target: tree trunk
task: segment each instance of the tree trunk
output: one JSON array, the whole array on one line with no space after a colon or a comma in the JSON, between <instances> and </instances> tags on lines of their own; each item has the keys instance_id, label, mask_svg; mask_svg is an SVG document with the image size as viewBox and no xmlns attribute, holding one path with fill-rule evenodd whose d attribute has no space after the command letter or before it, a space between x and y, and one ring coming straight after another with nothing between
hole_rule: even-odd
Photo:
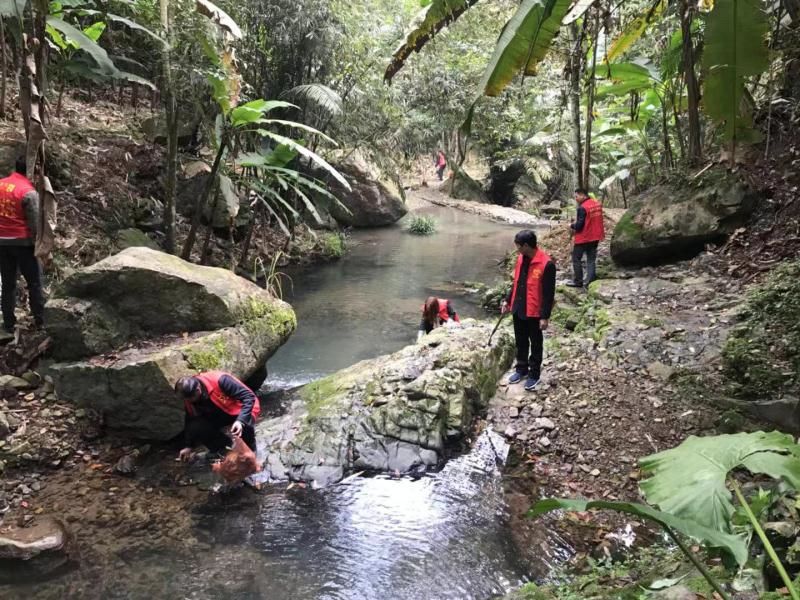
<instances>
[{"instance_id":1,"label":"tree trunk","mask_svg":"<svg viewBox=\"0 0 800 600\"><path fill-rule=\"evenodd\" d=\"M672 169L674 162L672 150L669 137L668 122L666 100L666 93L661 101L662 109L662 126L664 150L663 162L665 170L665 174Z\"/></svg>"},{"instance_id":2,"label":"tree trunk","mask_svg":"<svg viewBox=\"0 0 800 600\"><path fill-rule=\"evenodd\" d=\"M676 93L674 86L672 88L672 98L671 102L672 106L674 122L676 133L678 139L681 161L686 161L686 150L684 137L678 111L678 104L679 100L682 96L681 84Z\"/></svg>"},{"instance_id":3,"label":"tree trunk","mask_svg":"<svg viewBox=\"0 0 800 600\"><path fill-rule=\"evenodd\" d=\"M595 90L595 82L597 51L600 25L600 14L598 10L595 16L595 23L594 34L592 42L593 48L593 54L587 95L586 132L583 159L582 178L582 187L588 187L590 180L591 146L592 125L593 117L593 109Z\"/></svg>"},{"instance_id":4,"label":"tree trunk","mask_svg":"<svg viewBox=\"0 0 800 600\"><path fill-rule=\"evenodd\" d=\"M7 61L4 21L0 16L0 52L2 56L0 64L0 118L5 118L5 110L6 88L7 83L6 79Z\"/></svg>"},{"instance_id":5,"label":"tree trunk","mask_svg":"<svg viewBox=\"0 0 800 600\"><path fill-rule=\"evenodd\" d=\"M217 208L220 194L219 191L219 185L215 185L212 192L213 200L211 211L211 221L207 228L206 237L202 246L200 262L201 265L206 265L210 252L210 244L213 233L213 221Z\"/></svg>"},{"instance_id":6,"label":"tree trunk","mask_svg":"<svg viewBox=\"0 0 800 600\"><path fill-rule=\"evenodd\" d=\"M219 148L209 175L209 180L202 193L195 204L192 216L192 222L191 227L182 251L181 256L184 260L189 260L194 245L202 214L203 209L207 203L209 197L212 190L215 189L217 176L220 166L228 141L227 133L223 133Z\"/></svg>"},{"instance_id":7,"label":"tree trunk","mask_svg":"<svg viewBox=\"0 0 800 600\"><path fill-rule=\"evenodd\" d=\"M582 152L582 144L580 120L580 90L582 46L582 35L576 22L570 25L571 41L573 45L569 63L569 101L573 132L573 153L574 157L573 174L575 187L583 187L581 162Z\"/></svg>"},{"instance_id":8,"label":"tree trunk","mask_svg":"<svg viewBox=\"0 0 800 600\"><path fill-rule=\"evenodd\" d=\"M255 210L253 210L252 214L242 246L242 250L238 265L242 268L246 268L246 263L250 250L253 235L256 224L257 214Z\"/></svg>"},{"instance_id":9,"label":"tree trunk","mask_svg":"<svg viewBox=\"0 0 800 600\"><path fill-rule=\"evenodd\" d=\"M66 86L66 81L64 80L59 91L56 108L56 118L60 118L61 114L62 104Z\"/></svg>"},{"instance_id":10,"label":"tree trunk","mask_svg":"<svg viewBox=\"0 0 800 600\"><path fill-rule=\"evenodd\" d=\"M690 166L696 166L702 158L701 135L699 111L700 92L694 67L695 61L695 54L691 31L691 25L694 13L693 4L686 0L681 0L682 55L684 78L687 86L688 104L688 162Z\"/></svg>"},{"instance_id":11,"label":"tree trunk","mask_svg":"<svg viewBox=\"0 0 800 600\"><path fill-rule=\"evenodd\" d=\"M163 46L162 61L162 82L167 132L167 154L165 167L166 173L164 196L163 226L165 234L165 250L173 255L176 251L176 237L175 222L176 218L175 197L177 182L178 121L178 113L171 73L171 40L170 29L169 0L160 0L160 20L166 42Z\"/></svg>"}]
</instances>

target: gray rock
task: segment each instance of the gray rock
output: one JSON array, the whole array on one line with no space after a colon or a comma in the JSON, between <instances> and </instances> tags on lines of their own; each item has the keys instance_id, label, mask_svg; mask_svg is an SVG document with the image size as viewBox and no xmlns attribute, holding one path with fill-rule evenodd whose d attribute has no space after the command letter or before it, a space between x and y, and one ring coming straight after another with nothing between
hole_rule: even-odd
<instances>
[{"instance_id":1,"label":"gray rock","mask_svg":"<svg viewBox=\"0 0 800 600\"><path fill-rule=\"evenodd\" d=\"M66 279L45 309L48 332L53 339L55 357L59 360L72 360L111 351L128 342L174 333L208 331L267 317L274 319L295 320L289 306L273 297L265 290L225 269L193 265L175 256L142 247L132 247L77 272Z\"/></svg>"},{"instance_id":2,"label":"gray rock","mask_svg":"<svg viewBox=\"0 0 800 600\"><path fill-rule=\"evenodd\" d=\"M782 398L771 400L743 402L739 405L747 411L759 418L770 422L776 425L781 429L785 431L800 431L800 400L791 396L787 396Z\"/></svg>"},{"instance_id":3,"label":"gray rock","mask_svg":"<svg viewBox=\"0 0 800 600\"><path fill-rule=\"evenodd\" d=\"M404 472L437 465L442 459L447 444L461 437L468 431L476 412L486 409L496 383L510 362L513 345L509 331L504 331L490 350L485 348L485 341L492 326L468 321L458 330L439 329L428 335L423 343L409 346L393 354L365 361L294 391L287 414L259 423L257 433L271 458L266 467L274 480L286 477L325 484L341 477L348 470ZM414 380L406 381L412 371L419 374Z\"/></svg>"},{"instance_id":4,"label":"gray rock","mask_svg":"<svg viewBox=\"0 0 800 600\"><path fill-rule=\"evenodd\" d=\"M32 387L30 383L26 380L22 378L10 375L0 375L0 388L8 387L13 388L19 390L23 390L28 389Z\"/></svg>"},{"instance_id":5,"label":"gray rock","mask_svg":"<svg viewBox=\"0 0 800 600\"><path fill-rule=\"evenodd\" d=\"M357 227L372 227L389 225L397 221L407 213L407 209L401 198L396 195L370 174L368 165L361 160L349 159L348 161L334 165L349 183L352 189L348 191L337 181L324 171L318 170L314 171L315 176L325 181L329 190L341 203L346 208L327 202L330 213L336 221L342 225Z\"/></svg>"},{"instance_id":6,"label":"gray rock","mask_svg":"<svg viewBox=\"0 0 800 600\"><path fill-rule=\"evenodd\" d=\"M735 176L720 168L709 171L695 182L684 182L678 187L663 185L652 188L634 201L631 207L619 221L614 231L611 243L611 256L616 263L624 265L639 265L656 264L690 258L701 252L707 243L718 243L748 218L758 197Z\"/></svg>"},{"instance_id":7,"label":"gray rock","mask_svg":"<svg viewBox=\"0 0 800 600\"><path fill-rule=\"evenodd\" d=\"M533 428L540 429L551 430L555 429L555 424L550 418L544 417L540 417L533 420Z\"/></svg>"},{"instance_id":8,"label":"gray rock","mask_svg":"<svg viewBox=\"0 0 800 600\"><path fill-rule=\"evenodd\" d=\"M687 587L682 585L673 586L657 592L651 595L651 598L655 600L696 600L697 594L693 592Z\"/></svg>"},{"instance_id":9,"label":"gray rock","mask_svg":"<svg viewBox=\"0 0 800 600\"><path fill-rule=\"evenodd\" d=\"M4 439L10 432L11 428L9 421L4 412L0 411L0 439Z\"/></svg>"},{"instance_id":10,"label":"gray rock","mask_svg":"<svg viewBox=\"0 0 800 600\"><path fill-rule=\"evenodd\" d=\"M40 580L54 575L73 563L71 543L71 537L62 523L56 519L45 517L38 518L34 524L23 528L12 526L3 529L0 533L0 583L20 583Z\"/></svg>"},{"instance_id":11,"label":"gray rock","mask_svg":"<svg viewBox=\"0 0 800 600\"><path fill-rule=\"evenodd\" d=\"M160 249L157 243L146 235L142 230L134 228L129 228L118 231L115 236L116 247L120 250L124 250L131 247L146 247L156 250Z\"/></svg>"}]
</instances>

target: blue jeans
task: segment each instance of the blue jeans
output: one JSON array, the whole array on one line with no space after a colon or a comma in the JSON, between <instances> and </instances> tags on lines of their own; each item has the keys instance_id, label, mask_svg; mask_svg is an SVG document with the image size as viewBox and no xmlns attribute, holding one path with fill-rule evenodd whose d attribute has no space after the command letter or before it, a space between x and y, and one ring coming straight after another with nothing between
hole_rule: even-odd
<instances>
[{"instance_id":1,"label":"blue jeans","mask_svg":"<svg viewBox=\"0 0 800 600\"><path fill-rule=\"evenodd\" d=\"M596 241L579 244L574 244L572 252L573 276L573 281L582 286L584 282L582 260L584 255L586 256L587 276L585 284L587 286L596 279L596 262L598 246L599 242Z\"/></svg>"}]
</instances>

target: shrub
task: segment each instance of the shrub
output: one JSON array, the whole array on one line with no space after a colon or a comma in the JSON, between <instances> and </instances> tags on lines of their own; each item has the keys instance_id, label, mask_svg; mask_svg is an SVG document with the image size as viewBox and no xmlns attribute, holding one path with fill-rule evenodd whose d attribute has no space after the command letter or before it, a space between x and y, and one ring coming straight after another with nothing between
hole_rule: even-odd
<instances>
[{"instance_id":1,"label":"shrub","mask_svg":"<svg viewBox=\"0 0 800 600\"><path fill-rule=\"evenodd\" d=\"M431 216L419 215L413 217L410 221L408 227L409 232L416 235L430 235L436 232L436 221Z\"/></svg>"}]
</instances>

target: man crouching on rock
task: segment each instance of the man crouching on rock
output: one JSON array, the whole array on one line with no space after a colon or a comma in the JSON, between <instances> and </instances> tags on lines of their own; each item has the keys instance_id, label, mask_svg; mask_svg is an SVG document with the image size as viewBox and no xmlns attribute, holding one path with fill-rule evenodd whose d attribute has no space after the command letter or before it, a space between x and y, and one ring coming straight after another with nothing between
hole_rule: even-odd
<instances>
[{"instance_id":1,"label":"man crouching on rock","mask_svg":"<svg viewBox=\"0 0 800 600\"><path fill-rule=\"evenodd\" d=\"M230 426L230 435L241 438L254 453L256 449L254 424L260 413L260 403L254 392L233 375L219 371L209 371L193 376L180 378L175 385L175 393L184 401L185 411L185 422L184 433L186 446L179 452L179 458L183 461L190 461L193 448L204 444L211 455L221 455L233 442L223 429Z\"/></svg>"},{"instance_id":2,"label":"man crouching on rock","mask_svg":"<svg viewBox=\"0 0 800 600\"><path fill-rule=\"evenodd\" d=\"M501 313L511 311L513 318L517 357L515 371L509 378L509 384L516 384L526 375L525 390L532 391L539 383L543 353L543 331L547 329L555 295L556 267L550 256L537 247L537 238L532 230L524 230L517 233L514 240L518 254L510 297L501 304Z\"/></svg>"}]
</instances>

